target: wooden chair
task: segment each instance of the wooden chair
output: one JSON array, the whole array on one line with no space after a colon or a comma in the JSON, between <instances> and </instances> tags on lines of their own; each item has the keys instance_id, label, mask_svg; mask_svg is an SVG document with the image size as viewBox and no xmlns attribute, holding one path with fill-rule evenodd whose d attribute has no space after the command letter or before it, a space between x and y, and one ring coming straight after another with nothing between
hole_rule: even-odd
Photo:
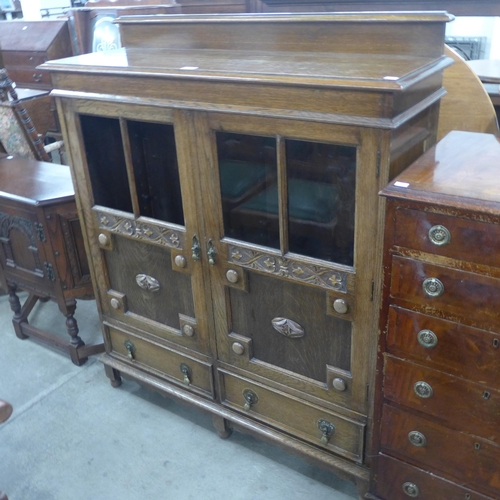
<instances>
[{"instance_id":1,"label":"wooden chair","mask_svg":"<svg viewBox=\"0 0 500 500\"><path fill-rule=\"evenodd\" d=\"M443 85L447 91L447 95L441 100L437 139L439 140L453 130L499 134L499 129L495 110L490 98L484 86L476 74L472 71L463 58L449 47L445 45L445 55L454 59L454 64L444 70Z\"/></svg>"},{"instance_id":2,"label":"wooden chair","mask_svg":"<svg viewBox=\"0 0 500 500\"><path fill-rule=\"evenodd\" d=\"M12 413L13 408L12 407L8 402L1 400L0 401L0 423L4 422L9 418ZM8 500L7 496L4 492L0 492L0 500Z\"/></svg>"}]
</instances>

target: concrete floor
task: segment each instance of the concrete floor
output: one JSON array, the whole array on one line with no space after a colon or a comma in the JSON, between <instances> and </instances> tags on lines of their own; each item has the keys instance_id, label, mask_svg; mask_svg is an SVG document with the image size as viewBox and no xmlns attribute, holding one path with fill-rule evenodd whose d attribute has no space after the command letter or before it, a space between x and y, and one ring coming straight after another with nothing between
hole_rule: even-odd
<instances>
[{"instance_id":1,"label":"concrete floor","mask_svg":"<svg viewBox=\"0 0 500 500\"><path fill-rule=\"evenodd\" d=\"M0 486L12 500L189 500L346 500L357 498L355 486L282 451L241 433L234 433L229 440L221 440L213 429L210 416L149 391L130 381L125 381L119 389L113 389L105 376L103 367L94 356L83 368L74 366L67 356L29 339L22 341L15 337L11 321L12 316L6 295L0 297L0 397L12 403L15 411L10 419L0 426ZM100 339L100 329L94 301L79 301L76 314L82 338L89 344ZM32 314L31 323L65 336L64 318L53 303L39 304Z\"/></svg>"}]
</instances>

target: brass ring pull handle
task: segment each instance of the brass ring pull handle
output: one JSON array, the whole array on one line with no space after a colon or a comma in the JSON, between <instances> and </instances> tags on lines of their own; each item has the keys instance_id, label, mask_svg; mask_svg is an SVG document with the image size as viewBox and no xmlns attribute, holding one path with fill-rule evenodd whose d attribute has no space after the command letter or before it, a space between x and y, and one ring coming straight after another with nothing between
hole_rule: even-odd
<instances>
[{"instance_id":1,"label":"brass ring pull handle","mask_svg":"<svg viewBox=\"0 0 500 500\"><path fill-rule=\"evenodd\" d=\"M127 356L130 360L134 360L135 358L135 347L133 343L129 340L128 340L124 342L125 347L127 351Z\"/></svg>"},{"instance_id":2,"label":"brass ring pull handle","mask_svg":"<svg viewBox=\"0 0 500 500\"><path fill-rule=\"evenodd\" d=\"M248 412L253 404L254 405L259 401L258 397L256 393L249 389L245 389L243 392L243 396L245 400L244 409Z\"/></svg>"},{"instance_id":3,"label":"brass ring pull handle","mask_svg":"<svg viewBox=\"0 0 500 500\"><path fill-rule=\"evenodd\" d=\"M192 251L192 256L193 260L198 261L200 260L201 256L201 248L198 239L196 235L193 236L193 241L191 249Z\"/></svg>"},{"instance_id":4,"label":"brass ring pull handle","mask_svg":"<svg viewBox=\"0 0 500 500\"><path fill-rule=\"evenodd\" d=\"M207 254L209 258L209 264L213 266L215 265L215 258L217 254L215 247L214 247L212 239L211 238L208 242L208 247Z\"/></svg>"},{"instance_id":5,"label":"brass ring pull handle","mask_svg":"<svg viewBox=\"0 0 500 500\"><path fill-rule=\"evenodd\" d=\"M417 335L417 339L420 345L428 349L434 348L438 343L438 337L433 331L426 329L419 331Z\"/></svg>"},{"instance_id":6,"label":"brass ring pull handle","mask_svg":"<svg viewBox=\"0 0 500 500\"><path fill-rule=\"evenodd\" d=\"M411 431L408 435L408 439L411 444L417 447L425 447L427 443L427 439L426 439L425 435L418 431Z\"/></svg>"},{"instance_id":7,"label":"brass ring pull handle","mask_svg":"<svg viewBox=\"0 0 500 500\"><path fill-rule=\"evenodd\" d=\"M183 375L184 375L183 380L183 381L186 385L190 385L191 383L191 370L188 365L187 365L183 363L180 366L180 370Z\"/></svg>"},{"instance_id":8,"label":"brass ring pull handle","mask_svg":"<svg viewBox=\"0 0 500 500\"><path fill-rule=\"evenodd\" d=\"M451 241L451 235L448 229L441 225L435 225L429 229L428 235L431 242L435 245L439 246L443 246L447 244Z\"/></svg>"},{"instance_id":9,"label":"brass ring pull handle","mask_svg":"<svg viewBox=\"0 0 500 500\"><path fill-rule=\"evenodd\" d=\"M415 498L419 496L419 488L413 483L409 482L405 482L402 486L402 488L405 494L411 498Z\"/></svg>"},{"instance_id":10,"label":"brass ring pull handle","mask_svg":"<svg viewBox=\"0 0 500 500\"><path fill-rule=\"evenodd\" d=\"M427 383L423 381L419 381L414 384L414 391L418 397L422 398L423 399L427 399L433 396L433 390L431 386Z\"/></svg>"},{"instance_id":11,"label":"brass ring pull handle","mask_svg":"<svg viewBox=\"0 0 500 500\"><path fill-rule=\"evenodd\" d=\"M335 432L335 428L333 424L330 422L322 419L318 421L318 428L321 432L322 433L321 442L325 445L327 445L331 437Z\"/></svg>"},{"instance_id":12,"label":"brass ring pull handle","mask_svg":"<svg viewBox=\"0 0 500 500\"><path fill-rule=\"evenodd\" d=\"M430 297L437 297L441 296L444 292L444 285L439 279L435 278L428 278L424 280L422 285L424 292Z\"/></svg>"}]
</instances>

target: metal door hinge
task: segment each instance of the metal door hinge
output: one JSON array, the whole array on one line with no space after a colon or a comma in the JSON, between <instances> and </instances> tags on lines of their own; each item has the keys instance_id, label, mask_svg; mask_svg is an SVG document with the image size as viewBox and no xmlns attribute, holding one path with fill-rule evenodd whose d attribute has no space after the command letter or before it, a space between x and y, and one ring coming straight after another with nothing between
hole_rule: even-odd
<instances>
[{"instance_id":1,"label":"metal door hinge","mask_svg":"<svg viewBox=\"0 0 500 500\"><path fill-rule=\"evenodd\" d=\"M47 263L49 262L44 262L45 271L47 276L51 281L56 281L54 269L52 265L53 264Z\"/></svg>"},{"instance_id":2,"label":"metal door hinge","mask_svg":"<svg viewBox=\"0 0 500 500\"><path fill-rule=\"evenodd\" d=\"M41 223L37 222L35 222L34 225L38 239L42 242L46 242L46 237L43 225Z\"/></svg>"}]
</instances>

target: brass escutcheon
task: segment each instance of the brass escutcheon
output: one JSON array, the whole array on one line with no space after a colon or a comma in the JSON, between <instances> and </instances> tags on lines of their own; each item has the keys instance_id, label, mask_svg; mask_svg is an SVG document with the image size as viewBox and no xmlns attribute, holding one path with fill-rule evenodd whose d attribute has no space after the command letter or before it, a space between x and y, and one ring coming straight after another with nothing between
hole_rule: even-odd
<instances>
[{"instance_id":1,"label":"brass escutcheon","mask_svg":"<svg viewBox=\"0 0 500 500\"><path fill-rule=\"evenodd\" d=\"M191 246L193 260L198 261L200 260L201 256L201 248L199 244L199 242L196 235L194 235L192 241L192 248Z\"/></svg>"}]
</instances>

